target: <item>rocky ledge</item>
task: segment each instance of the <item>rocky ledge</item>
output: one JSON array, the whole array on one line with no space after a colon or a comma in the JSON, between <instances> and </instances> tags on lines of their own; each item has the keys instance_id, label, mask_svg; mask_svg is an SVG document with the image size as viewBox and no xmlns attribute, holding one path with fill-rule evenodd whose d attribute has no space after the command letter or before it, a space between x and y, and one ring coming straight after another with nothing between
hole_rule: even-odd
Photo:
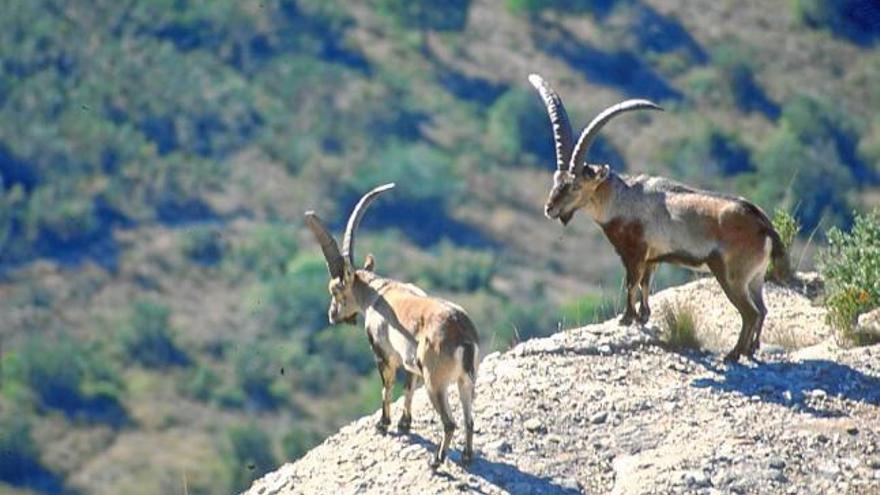
<instances>
[{"instance_id":1,"label":"rocky ledge","mask_svg":"<svg viewBox=\"0 0 880 495\"><path fill-rule=\"evenodd\" d=\"M613 320L522 343L507 352L487 355L480 366L475 412L477 457L469 468L459 466L462 430L457 430L457 444L448 461L435 472L427 466L442 429L422 389L415 394L412 433L379 435L374 428L379 412L350 423L298 461L290 463L254 482L247 495L280 495L304 493L634 493L880 493L880 347L839 349L816 315L822 311L797 292L768 285L768 328L782 329L783 345L769 343L756 361L726 366L718 353L670 350L662 342L656 321L646 326L619 327ZM658 304L675 299L717 309L728 304L713 281L702 280L655 295ZM699 314L713 318L706 326L725 326L731 346L740 324L733 313L717 314L706 311ZM401 414L401 400L394 404L394 418ZM455 407L455 416L460 424L460 409Z\"/></svg>"}]
</instances>

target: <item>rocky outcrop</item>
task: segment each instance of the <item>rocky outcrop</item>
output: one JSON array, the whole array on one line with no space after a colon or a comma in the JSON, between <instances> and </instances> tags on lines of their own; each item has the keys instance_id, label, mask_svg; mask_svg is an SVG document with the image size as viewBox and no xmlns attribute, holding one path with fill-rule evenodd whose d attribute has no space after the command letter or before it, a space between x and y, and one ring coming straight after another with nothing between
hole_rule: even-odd
<instances>
[{"instance_id":1,"label":"rocky outcrop","mask_svg":"<svg viewBox=\"0 0 880 495\"><path fill-rule=\"evenodd\" d=\"M839 350L823 331L804 328L806 348L788 350L779 344L760 354L761 361L725 366L717 354L666 350L655 325L622 327L611 321L521 343L507 352L487 355L480 366L475 414L477 459L466 469L459 466L461 431L456 432L459 444L442 467L434 472L427 465L442 429L423 391L416 392L412 433L379 435L374 428L379 412L344 427L297 462L288 464L256 481L247 494L272 495L303 493L623 493L880 493L880 346ZM798 328L798 317L812 325L812 307L807 299L794 292L768 286L769 323L781 328ZM726 303L716 286L701 281L658 294L657 301L673 297L712 307ZM711 325L723 325L732 340L739 328L738 320L716 316ZM400 400L394 406L395 417L401 413Z\"/></svg>"},{"instance_id":2,"label":"rocky outcrop","mask_svg":"<svg viewBox=\"0 0 880 495\"><path fill-rule=\"evenodd\" d=\"M880 308L878 308L860 315L857 322L856 331L869 334L880 335Z\"/></svg>"}]
</instances>

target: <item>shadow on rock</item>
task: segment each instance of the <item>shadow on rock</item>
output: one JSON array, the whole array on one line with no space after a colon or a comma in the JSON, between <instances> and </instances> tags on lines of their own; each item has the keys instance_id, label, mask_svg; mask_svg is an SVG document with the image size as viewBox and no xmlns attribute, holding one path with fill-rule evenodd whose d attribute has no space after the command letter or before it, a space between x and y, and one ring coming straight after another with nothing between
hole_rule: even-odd
<instances>
[{"instance_id":1,"label":"shadow on rock","mask_svg":"<svg viewBox=\"0 0 880 495\"><path fill-rule=\"evenodd\" d=\"M762 401L778 404L800 412L804 412L819 417L833 417L845 415L833 405L823 400L827 397L839 397L846 400L880 406L880 378L862 372L844 364L827 360L808 360L797 362L778 362L760 363L754 367L735 365L724 368L716 368L704 358L698 358L699 363L715 373L718 377L697 379L691 385L700 388L710 388L725 392L737 392L745 396L758 396Z\"/></svg>"},{"instance_id":2,"label":"shadow on rock","mask_svg":"<svg viewBox=\"0 0 880 495\"><path fill-rule=\"evenodd\" d=\"M524 494L561 494L565 495L581 493L580 489L574 486L563 486L551 479L535 475L521 470L515 465L487 459L478 453L470 465L463 468L468 474L482 478L487 482L500 488L513 495ZM437 469L434 475L444 478L451 483L455 483L461 491L471 493L484 493L478 484L470 485L466 477L459 477L447 471L448 463L454 463L460 465L461 453L459 449L449 449L446 464ZM409 433L404 435L414 444L421 445L430 453L435 452L437 445L419 434Z\"/></svg>"}]
</instances>

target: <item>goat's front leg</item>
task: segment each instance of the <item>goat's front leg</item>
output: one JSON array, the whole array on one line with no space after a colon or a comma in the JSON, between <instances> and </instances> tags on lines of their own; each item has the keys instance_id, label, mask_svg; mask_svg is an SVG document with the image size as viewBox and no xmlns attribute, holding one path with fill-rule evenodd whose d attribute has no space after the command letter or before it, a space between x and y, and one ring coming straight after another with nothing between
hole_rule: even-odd
<instances>
[{"instance_id":1,"label":"goat's front leg","mask_svg":"<svg viewBox=\"0 0 880 495\"><path fill-rule=\"evenodd\" d=\"M648 302L652 277L656 267L656 263L648 263L646 265L641 278L640 285L640 294L641 298L638 316L638 321L644 325L649 321L651 313L650 307Z\"/></svg>"},{"instance_id":2,"label":"goat's front leg","mask_svg":"<svg viewBox=\"0 0 880 495\"><path fill-rule=\"evenodd\" d=\"M626 262L626 277L627 305L624 313L620 319L618 324L627 326L632 324L637 315L635 308L637 293L644 269L644 264L640 263Z\"/></svg>"},{"instance_id":3,"label":"goat's front leg","mask_svg":"<svg viewBox=\"0 0 880 495\"><path fill-rule=\"evenodd\" d=\"M377 366L382 382L383 387L382 392L382 414L380 419L375 428L381 433L385 433L391 422L390 417L390 405L392 396L392 392L396 376L396 369L386 360L379 358L377 360Z\"/></svg>"}]
</instances>

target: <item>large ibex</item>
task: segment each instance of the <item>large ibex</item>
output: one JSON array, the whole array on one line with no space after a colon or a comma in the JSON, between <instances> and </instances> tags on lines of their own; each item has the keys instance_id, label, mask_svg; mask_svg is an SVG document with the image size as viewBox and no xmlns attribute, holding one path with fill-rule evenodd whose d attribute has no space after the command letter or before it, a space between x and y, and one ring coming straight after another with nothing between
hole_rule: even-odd
<instances>
[{"instance_id":1,"label":"large ibex","mask_svg":"<svg viewBox=\"0 0 880 495\"><path fill-rule=\"evenodd\" d=\"M475 327L463 309L450 302L429 296L418 287L374 274L374 258L368 254L363 269L354 269L354 244L356 231L366 208L382 193L392 188L395 184L386 184L370 191L361 198L349 217L344 236L342 252L317 215L312 210L305 214L307 224L320 245L330 274L329 290L331 299L328 315L331 325L343 322L354 324L358 313L364 314L366 335L375 355L378 369L383 384L381 417L376 427L383 434L390 424L390 403L396 372L401 365L407 373L404 410L398 424L399 431L409 431L411 423L411 401L418 380L423 379L431 403L441 417L444 433L430 464L435 468L444 461L455 429L447 398L447 388L452 382L457 384L465 421L466 441L461 463L468 464L473 458L473 429L472 405L479 358L478 337Z\"/></svg>"},{"instance_id":2,"label":"large ibex","mask_svg":"<svg viewBox=\"0 0 880 495\"><path fill-rule=\"evenodd\" d=\"M586 126L575 143L568 118L559 95L539 75L531 74L528 81L538 90L549 114L555 142L557 168L553 177L554 182L545 206L545 215L566 225L578 209L584 209L600 226L622 260L626 271L627 305L619 323L629 325L636 319L645 324L651 315L648 300L651 278L658 263L667 262L693 268L709 268L743 319L738 342L725 359L734 362L742 355L753 356L759 345L761 331L767 311L763 299L764 274L772 257L779 278L787 278L790 273L787 253L779 236L762 209L742 198L696 189L667 179L642 175L633 177L615 173L606 165L585 164L586 154L601 128L614 117L626 112L643 109L663 110L648 100L627 100L604 110ZM635 308L637 292L641 295L639 313Z\"/></svg>"}]
</instances>

